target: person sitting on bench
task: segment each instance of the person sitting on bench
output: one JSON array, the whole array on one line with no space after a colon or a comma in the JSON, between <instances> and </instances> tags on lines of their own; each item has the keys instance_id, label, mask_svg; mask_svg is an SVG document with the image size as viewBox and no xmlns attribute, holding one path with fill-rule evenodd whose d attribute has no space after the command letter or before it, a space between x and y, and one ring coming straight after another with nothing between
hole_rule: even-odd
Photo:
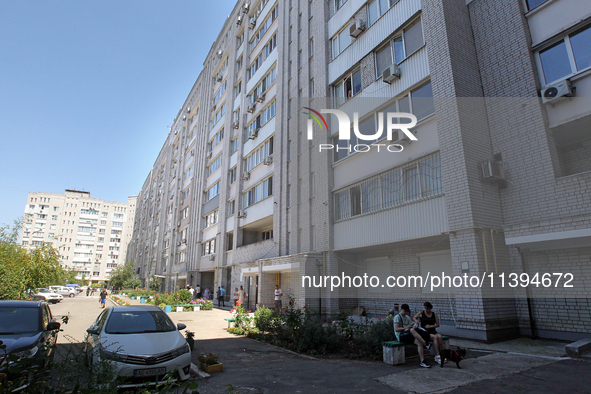
<instances>
[{"instance_id":1,"label":"person sitting on bench","mask_svg":"<svg viewBox=\"0 0 591 394\"><path fill-rule=\"evenodd\" d=\"M429 364L424 361L424 347L426 343L413 327L414 324L410 317L410 309L407 303L400 306L400 313L394 317L394 329L396 337L399 342L411 344L414 342L417 346L421 362L420 361L420 366L426 368L430 368Z\"/></svg>"},{"instance_id":2,"label":"person sitting on bench","mask_svg":"<svg viewBox=\"0 0 591 394\"><path fill-rule=\"evenodd\" d=\"M441 335L437 333L436 328L439 327L439 319L435 312L432 311L433 305L428 301L424 303L424 310L417 313L413 319L415 322L420 323L420 327L427 331L427 338L423 337L426 341L433 341L434 349L436 353L435 360L437 363L441 363L440 352L443 347L443 339Z\"/></svg>"}]
</instances>

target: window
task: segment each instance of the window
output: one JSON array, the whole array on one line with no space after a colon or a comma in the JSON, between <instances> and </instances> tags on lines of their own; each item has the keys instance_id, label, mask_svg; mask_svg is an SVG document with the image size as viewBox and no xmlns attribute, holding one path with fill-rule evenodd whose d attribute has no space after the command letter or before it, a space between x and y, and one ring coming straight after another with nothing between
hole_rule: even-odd
<instances>
[{"instance_id":1,"label":"window","mask_svg":"<svg viewBox=\"0 0 591 394\"><path fill-rule=\"evenodd\" d=\"M369 3L368 7L369 19L369 26L376 22L379 17L389 10L389 8L395 4L400 0L374 0Z\"/></svg>"},{"instance_id":2,"label":"window","mask_svg":"<svg viewBox=\"0 0 591 394\"><path fill-rule=\"evenodd\" d=\"M218 223L218 210L216 210L203 217L205 218L204 219L203 226L204 229L212 226Z\"/></svg>"},{"instance_id":3,"label":"window","mask_svg":"<svg viewBox=\"0 0 591 394\"><path fill-rule=\"evenodd\" d=\"M122 227L123 223L121 222L112 222L112 226L117 227Z\"/></svg>"},{"instance_id":4,"label":"window","mask_svg":"<svg viewBox=\"0 0 591 394\"><path fill-rule=\"evenodd\" d=\"M212 239L202 244L203 250L202 256L209 255L214 254L216 245L215 239Z\"/></svg>"},{"instance_id":5,"label":"window","mask_svg":"<svg viewBox=\"0 0 591 394\"><path fill-rule=\"evenodd\" d=\"M54 213L55 212L59 212L59 207L55 206L53 208Z\"/></svg>"},{"instance_id":6,"label":"window","mask_svg":"<svg viewBox=\"0 0 591 394\"><path fill-rule=\"evenodd\" d=\"M232 200L228 202L228 209L227 216L229 217L233 215L234 215L235 211L235 200Z\"/></svg>"},{"instance_id":7,"label":"window","mask_svg":"<svg viewBox=\"0 0 591 394\"><path fill-rule=\"evenodd\" d=\"M56 215L52 215L52 220L56 221L57 219L58 221L58 216Z\"/></svg>"},{"instance_id":8,"label":"window","mask_svg":"<svg viewBox=\"0 0 591 394\"><path fill-rule=\"evenodd\" d=\"M332 40L332 55L333 59L335 58L348 47L351 43L351 37L349 31L349 26L347 25L344 29L337 34Z\"/></svg>"},{"instance_id":9,"label":"window","mask_svg":"<svg viewBox=\"0 0 591 394\"><path fill-rule=\"evenodd\" d=\"M423 37L421 20L419 19L408 27L403 30L403 33L393 38L384 46L379 49L375 52L377 78L381 77L384 70L394 63L398 64L417 50L424 44Z\"/></svg>"},{"instance_id":10,"label":"window","mask_svg":"<svg viewBox=\"0 0 591 394\"><path fill-rule=\"evenodd\" d=\"M271 119L275 116L275 100L270 105L265 108L244 130L243 135L243 141L247 142L250 136L255 135L258 130L262 127Z\"/></svg>"},{"instance_id":11,"label":"window","mask_svg":"<svg viewBox=\"0 0 591 394\"><path fill-rule=\"evenodd\" d=\"M191 195L191 185L181 192L181 200L183 200L187 198Z\"/></svg>"},{"instance_id":12,"label":"window","mask_svg":"<svg viewBox=\"0 0 591 394\"><path fill-rule=\"evenodd\" d=\"M220 100L226 89L227 83L227 81L224 81L224 82L220 88L219 88L214 97L213 102L213 103L217 103Z\"/></svg>"},{"instance_id":13,"label":"window","mask_svg":"<svg viewBox=\"0 0 591 394\"><path fill-rule=\"evenodd\" d=\"M238 139L236 136L231 142L231 154L235 153L238 149Z\"/></svg>"},{"instance_id":14,"label":"window","mask_svg":"<svg viewBox=\"0 0 591 394\"><path fill-rule=\"evenodd\" d=\"M207 201L211 200L213 198L219 194L219 180L217 183L213 185L210 189L207 190Z\"/></svg>"},{"instance_id":15,"label":"window","mask_svg":"<svg viewBox=\"0 0 591 394\"><path fill-rule=\"evenodd\" d=\"M274 7L265 21L261 25L259 29L253 36L250 42L250 49L252 52L256 46L278 16L278 12L277 7ZM265 3L267 2L262 2Z\"/></svg>"},{"instance_id":16,"label":"window","mask_svg":"<svg viewBox=\"0 0 591 394\"><path fill-rule=\"evenodd\" d=\"M273 34L273 36L267 43L263 48L260 53L256 58L247 71L247 80L253 77L257 70L261 67L262 63L266 60L276 47L277 45L277 36Z\"/></svg>"},{"instance_id":17,"label":"window","mask_svg":"<svg viewBox=\"0 0 591 394\"><path fill-rule=\"evenodd\" d=\"M261 233L261 236L262 240L268 240L273 239L273 230L268 230L270 231L265 231Z\"/></svg>"},{"instance_id":18,"label":"window","mask_svg":"<svg viewBox=\"0 0 591 394\"><path fill-rule=\"evenodd\" d=\"M276 68L274 65L271 70L261 80L253 89L248 95L247 99L250 104L254 104L260 96L262 96L271 86L275 82L276 78Z\"/></svg>"},{"instance_id":19,"label":"window","mask_svg":"<svg viewBox=\"0 0 591 394\"><path fill-rule=\"evenodd\" d=\"M232 184L236 182L237 175L236 177L237 172L237 168L236 166L229 170L229 183Z\"/></svg>"},{"instance_id":20,"label":"window","mask_svg":"<svg viewBox=\"0 0 591 394\"><path fill-rule=\"evenodd\" d=\"M240 81L235 85L234 90L234 98L238 97L238 96L241 92L241 81Z\"/></svg>"},{"instance_id":21,"label":"window","mask_svg":"<svg viewBox=\"0 0 591 394\"><path fill-rule=\"evenodd\" d=\"M264 161L266 157L271 156L274 151L273 142L274 144L274 137L272 137L260 145L250 154L244 159L246 171L250 171Z\"/></svg>"},{"instance_id":22,"label":"window","mask_svg":"<svg viewBox=\"0 0 591 394\"><path fill-rule=\"evenodd\" d=\"M221 166L222 162L222 154L219 154L211 163L208 167L208 176L210 176Z\"/></svg>"},{"instance_id":23,"label":"window","mask_svg":"<svg viewBox=\"0 0 591 394\"><path fill-rule=\"evenodd\" d=\"M190 178L190 177L192 174L193 170L193 166L191 166L184 172L183 177L183 182Z\"/></svg>"},{"instance_id":24,"label":"window","mask_svg":"<svg viewBox=\"0 0 591 394\"><path fill-rule=\"evenodd\" d=\"M219 130L209 142L207 148L208 148L208 152L212 152L215 147L220 144L223 139L224 134L224 130L223 128Z\"/></svg>"},{"instance_id":25,"label":"window","mask_svg":"<svg viewBox=\"0 0 591 394\"><path fill-rule=\"evenodd\" d=\"M270 177L243 193L242 198L242 208L244 209L272 195L273 193L273 177Z\"/></svg>"},{"instance_id":26,"label":"window","mask_svg":"<svg viewBox=\"0 0 591 394\"><path fill-rule=\"evenodd\" d=\"M312 38L310 38L309 43L309 57L312 57L314 54L314 39Z\"/></svg>"},{"instance_id":27,"label":"window","mask_svg":"<svg viewBox=\"0 0 591 394\"><path fill-rule=\"evenodd\" d=\"M441 174L440 154L435 154L399 167L382 174L372 177L346 189L334 193L335 215L335 220L347 219L355 216L393 207L418 199L438 195L444 192Z\"/></svg>"},{"instance_id":28,"label":"window","mask_svg":"<svg viewBox=\"0 0 591 394\"><path fill-rule=\"evenodd\" d=\"M209 127L213 128L223 116L225 113L225 102L217 112L216 112L211 121L211 126Z\"/></svg>"},{"instance_id":29,"label":"window","mask_svg":"<svg viewBox=\"0 0 591 394\"><path fill-rule=\"evenodd\" d=\"M352 73L348 75L342 80L335 85L334 90L334 95L336 99L336 103L337 107L341 105L345 102L350 98L361 92L362 88L361 77L361 72L359 68Z\"/></svg>"},{"instance_id":30,"label":"window","mask_svg":"<svg viewBox=\"0 0 591 394\"><path fill-rule=\"evenodd\" d=\"M182 210L181 209L180 218L182 220L188 217L189 213L189 207L187 207Z\"/></svg>"},{"instance_id":31,"label":"window","mask_svg":"<svg viewBox=\"0 0 591 394\"><path fill-rule=\"evenodd\" d=\"M114 212L113 217L117 219L118 218L123 218L124 215L123 214L115 213Z\"/></svg>"},{"instance_id":32,"label":"window","mask_svg":"<svg viewBox=\"0 0 591 394\"><path fill-rule=\"evenodd\" d=\"M564 38L550 46L539 51L539 57L545 83L548 84L591 67L591 26L587 26L564 37Z\"/></svg>"},{"instance_id":33,"label":"window","mask_svg":"<svg viewBox=\"0 0 591 394\"><path fill-rule=\"evenodd\" d=\"M528 10L531 10L546 2L548 0L526 0Z\"/></svg>"},{"instance_id":34,"label":"window","mask_svg":"<svg viewBox=\"0 0 591 394\"><path fill-rule=\"evenodd\" d=\"M229 233L227 233L227 249L228 251L233 250L233 233L231 232Z\"/></svg>"},{"instance_id":35,"label":"window","mask_svg":"<svg viewBox=\"0 0 591 394\"><path fill-rule=\"evenodd\" d=\"M341 8L347 1L348 0L334 0L334 6L335 12Z\"/></svg>"}]
</instances>

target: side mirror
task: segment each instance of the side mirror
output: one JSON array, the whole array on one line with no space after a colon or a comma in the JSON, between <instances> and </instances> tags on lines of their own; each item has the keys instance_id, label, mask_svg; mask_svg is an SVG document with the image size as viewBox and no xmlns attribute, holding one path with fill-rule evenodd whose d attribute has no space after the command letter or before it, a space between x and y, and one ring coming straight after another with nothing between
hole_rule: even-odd
<instances>
[{"instance_id":1,"label":"side mirror","mask_svg":"<svg viewBox=\"0 0 591 394\"><path fill-rule=\"evenodd\" d=\"M61 325L60 324L59 322L52 321L48 323L46 327L46 331L50 331L59 330Z\"/></svg>"},{"instance_id":2,"label":"side mirror","mask_svg":"<svg viewBox=\"0 0 591 394\"><path fill-rule=\"evenodd\" d=\"M98 327L94 326L92 326L86 330L88 334L98 335L99 334L99 330Z\"/></svg>"},{"instance_id":3,"label":"side mirror","mask_svg":"<svg viewBox=\"0 0 591 394\"><path fill-rule=\"evenodd\" d=\"M182 323L178 323L177 326L178 330L181 331L179 330L184 330L186 327L186 325Z\"/></svg>"}]
</instances>

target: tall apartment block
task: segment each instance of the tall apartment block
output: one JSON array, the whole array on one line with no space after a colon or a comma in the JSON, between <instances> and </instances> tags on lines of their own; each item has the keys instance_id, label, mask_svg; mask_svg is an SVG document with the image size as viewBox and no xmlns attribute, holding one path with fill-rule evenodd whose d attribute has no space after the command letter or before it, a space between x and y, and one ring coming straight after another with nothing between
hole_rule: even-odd
<instances>
[{"instance_id":1,"label":"tall apartment block","mask_svg":"<svg viewBox=\"0 0 591 394\"><path fill-rule=\"evenodd\" d=\"M21 244L29 249L39 246L48 242L60 251L63 266L79 271L78 279L85 279L93 283L109 281L110 272L119 264L124 264L128 244L133 231L136 197L129 197L127 203L115 202L90 197L90 192L66 189L64 194L37 192L29 192L24 212L23 225L20 235Z\"/></svg>"},{"instance_id":2,"label":"tall apartment block","mask_svg":"<svg viewBox=\"0 0 591 394\"><path fill-rule=\"evenodd\" d=\"M589 333L590 316L591 250L591 3L572 0L323 0L241 2L237 3L212 46L200 74L178 114L140 194L128 258L136 262L139 275L145 282L154 276L162 279L166 290L189 285L247 289L249 306L273 306L275 283L299 306L308 305L327 315L362 306L371 314L383 315L395 304L408 303L415 312L429 299L441 317L443 332L488 341L520 335L575 339ZM497 279L495 285L434 289L427 286L316 286L305 277L378 277L384 285L387 277L429 277L431 273ZM399 129L386 133L387 122L408 120L385 118L387 113L413 113L418 121L410 130L416 141ZM336 109L350 116L344 126L327 110ZM341 139L341 127L350 132L350 140ZM387 150L392 142L402 149Z\"/></svg>"}]
</instances>

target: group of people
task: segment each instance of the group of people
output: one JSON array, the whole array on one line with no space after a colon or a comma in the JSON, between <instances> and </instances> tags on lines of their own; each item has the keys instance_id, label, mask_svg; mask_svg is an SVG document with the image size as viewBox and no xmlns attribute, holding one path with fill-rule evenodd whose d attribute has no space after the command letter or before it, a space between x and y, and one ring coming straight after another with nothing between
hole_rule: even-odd
<instances>
[{"instance_id":1,"label":"group of people","mask_svg":"<svg viewBox=\"0 0 591 394\"><path fill-rule=\"evenodd\" d=\"M410 343L416 344L421 361L420 366L428 369L431 366L425 361L424 354L425 347L428 351L433 345L436 356L434 360L438 363L442 362L440 353L443 347L443 340L441 335L437 333L436 328L439 327L439 318L433 310L433 305L429 302L424 302L424 309L411 318L411 312L408 304L401 304L399 313L394 316L394 329L396 337L399 342ZM388 313L393 315L395 312L395 308Z\"/></svg>"},{"instance_id":2,"label":"group of people","mask_svg":"<svg viewBox=\"0 0 591 394\"><path fill-rule=\"evenodd\" d=\"M239 304L244 305L247 296L245 291L241 285L239 290L236 286L233 295L233 305L235 306Z\"/></svg>"}]
</instances>

